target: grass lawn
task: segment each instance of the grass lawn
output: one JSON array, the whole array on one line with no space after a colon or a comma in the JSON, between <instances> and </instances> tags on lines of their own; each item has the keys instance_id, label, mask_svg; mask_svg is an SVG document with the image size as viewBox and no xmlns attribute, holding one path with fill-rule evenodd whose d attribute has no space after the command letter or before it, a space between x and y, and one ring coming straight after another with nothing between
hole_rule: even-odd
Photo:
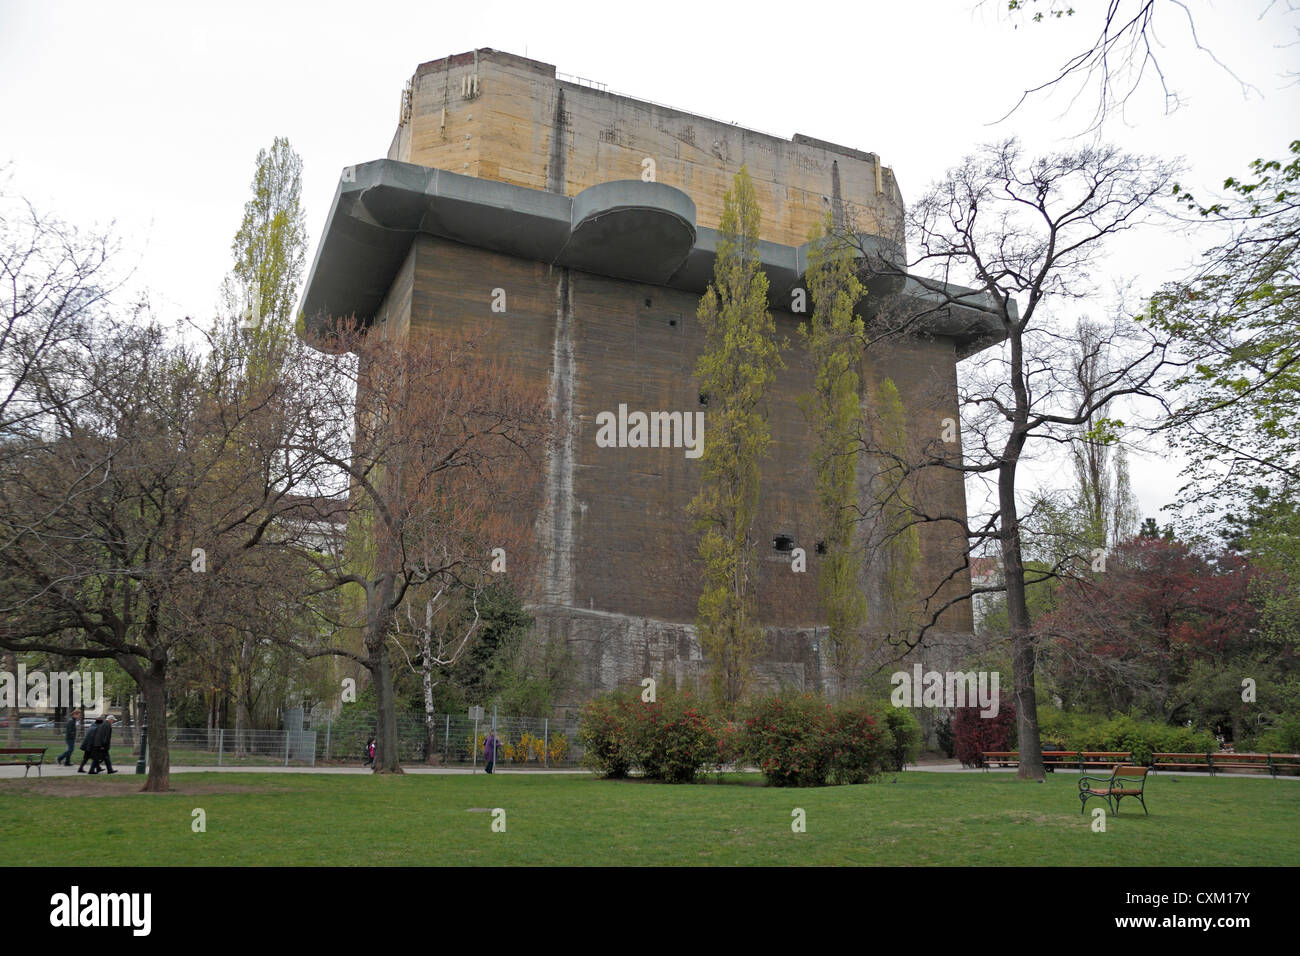
<instances>
[{"instance_id":1,"label":"grass lawn","mask_svg":"<svg viewBox=\"0 0 1300 956\"><path fill-rule=\"evenodd\" d=\"M1146 785L1151 817L1125 799L1120 817L1108 817L1105 834L1091 831L1092 816L1079 814L1076 774L1050 774L1045 784L1018 783L1011 774L904 773L871 785L794 790L762 787L757 776L730 775L720 782L681 786L558 775L300 775L203 773L174 775L172 794L139 794L140 779L128 774L96 780L84 777L0 781L0 865L699 865L1212 865L1295 865L1300 859L1300 783L1260 779L1154 776ZM506 809L506 833L491 832L492 808ZM806 833L791 832L792 809L806 810ZM206 833L191 832L192 809L206 810Z\"/></svg>"}]
</instances>

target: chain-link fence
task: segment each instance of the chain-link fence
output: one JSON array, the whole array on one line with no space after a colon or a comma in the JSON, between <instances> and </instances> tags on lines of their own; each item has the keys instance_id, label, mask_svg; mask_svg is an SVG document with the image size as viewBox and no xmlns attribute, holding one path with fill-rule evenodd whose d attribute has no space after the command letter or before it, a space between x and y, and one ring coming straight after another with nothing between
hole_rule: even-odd
<instances>
[{"instance_id":1,"label":"chain-link fence","mask_svg":"<svg viewBox=\"0 0 1300 956\"><path fill-rule=\"evenodd\" d=\"M316 762L317 733L312 730L236 730L168 727L170 762L172 766L314 766Z\"/></svg>"},{"instance_id":2,"label":"chain-link fence","mask_svg":"<svg viewBox=\"0 0 1300 956\"><path fill-rule=\"evenodd\" d=\"M315 730L231 730L196 728L177 728L169 726L167 734L170 763L172 767L239 766L315 766L318 746ZM22 747L47 747L47 759L51 760L65 750L62 727L24 730L21 739ZM118 763L124 763L128 757L138 756L139 735L131 736L119 726L113 734L111 752ZM83 755L79 747L86 733L83 729L78 732L74 746L73 763L79 763Z\"/></svg>"},{"instance_id":3,"label":"chain-link fence","mask_svg":"<svg viewBox=\"0 0 1300 956\"><path fill-rule=\"evenodd\" d=\"M577 742L578 718L556 719L495 716L489 710L477 724L465 715L438 714L428 721L416 715L398 714L398 755L403 762L461 766L482 765L485 739L494 729L498 742L498 765L504 768L575 768L581 755ZM374 713L348 714L315 721L317 758L332 762L364 764L366 746L374 731Z\"/></svg>"},{"instance_id":4,"label":"chain-link fence","mask_svg":"<svg viewBox=\"0 0 1300 956\"><path fill-rule=\"evenodd\" d=\"M311 729L247 730L168 727L170 762L173 767L242 766L315 766L318 761L362 765L365 761L365 746L375 730L375 712L348 709L341 715L316 720ZM418 715L398 714L398 760L409 763L460 766L482 765L486 735L494 731L494 716L489 710L477 724L465 715L438 714L428 723ZM495 732L498 742L498 766L504 769L577 768L581 756L577 718L555 719L495 716ZM23 730L23 746L48 746L50 759L64 750L62 728ZM138 734L132 738L120 731L114 735L113 752L120 762L138 744ZM81 759L81 750L74 749L74 763ZM78 748L85 731L79 731L76 744Z\"/></svg>"}]
</instances>

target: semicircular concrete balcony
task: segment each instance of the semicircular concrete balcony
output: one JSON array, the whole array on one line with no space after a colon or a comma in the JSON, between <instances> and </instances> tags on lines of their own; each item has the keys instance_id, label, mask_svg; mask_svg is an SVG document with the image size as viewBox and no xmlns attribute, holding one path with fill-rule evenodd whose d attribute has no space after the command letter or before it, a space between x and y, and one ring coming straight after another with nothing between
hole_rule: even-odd
<instances>
[{"instance_id":1,"label":"semicircular concrete balcony","mask_svg":"<svg viewBox=\"0 0 1300 956\"><path fill-rule=\"evenodd\" d=\"M685 192L665 184L632 180L622 180L598 184L583 190L572 198L571 233L557 260L558 264L588 272L665 286L686 260L696 243L696 209L693 200Z\"/></svg>"}]
</instances>

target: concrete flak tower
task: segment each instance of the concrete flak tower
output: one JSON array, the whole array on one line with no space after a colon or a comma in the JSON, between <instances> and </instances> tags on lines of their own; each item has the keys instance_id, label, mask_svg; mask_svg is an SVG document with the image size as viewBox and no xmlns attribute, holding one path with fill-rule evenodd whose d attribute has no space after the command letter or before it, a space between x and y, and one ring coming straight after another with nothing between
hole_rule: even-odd
<instances>
[{"instance_id":1,"label":"concrete flak tower","mask_svg":"<svg viewBox=\"0 0 1300 956\"><path fill-rule=\"evenodd\" d=\"M876 155L797 134L789 140L615 93L520 56L481 49L420 65L402 95L398 126L386 157L344 169L303 296L307 328L322 331L334 317L354 316L381 334L400 339L426 330L477 338L516 372L547 387L554 415L568 426L546 465L546 500L537 522L538 571L525 596L538 623L535 639L565 641L578 666L568 706L594 693L650 676L677 685L703 685L707 667L694 632L699 580L690 566L696 544L685 509L699 487L699 461L680 440L639 447L604 447L596 440L601 413L660 415L665 435L690 440L684 430L708 405L693 374L705 340L695 312L712 274L724 197L742 164L748 168L762 210L761 258L778 332L792 343L767 404L773 441L761 485L759 610L768 642L757 671L760 684L830 690L831 674L818 640L827 631L816 590L817 535L809 427L797 401L813 387L813 369L794 331L806 317L788 311L806 270L808 237L829 213L882 255L901 262L903 201L893 173ZM957 420L957 361L999 338L982 315L897 276L868 275L869 301L893 293L927 306L927 321L863 358L859 370L865 404L887 376L901 393L909 436L935 436L946 419ZM918 593L960 594L969 587L964 540L953 523L933 522L921 528ZM965 521L964 483L956 471L930 476L918 492L927 511ZM973 628L968 602L944 611L936 636L962 644ZM883 602L880 567L867 565L861 582L872 608ZM790 549L798 545L808 554L808 573L791 573ZM872 463L861 460L858 483L870 494ZM508 310L492 309L496 289L508 291Z\"/></svg>"}]
</instances>

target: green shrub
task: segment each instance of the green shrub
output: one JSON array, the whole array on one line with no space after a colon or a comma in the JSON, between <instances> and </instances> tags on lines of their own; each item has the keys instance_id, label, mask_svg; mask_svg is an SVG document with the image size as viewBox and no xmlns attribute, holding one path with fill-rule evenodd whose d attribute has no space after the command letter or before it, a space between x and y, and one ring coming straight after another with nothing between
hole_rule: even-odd
<instances>
[{"instance_id":1,"label":"green shrub","mask_svg":"<svg viewBox=\"0 0 1300 956\"><path fill-rule=\"evenodd\" d=\"M1300 753L1300 716L1284 717L1278 725L1259 734L1255 746L1259 752L1276 753Z\"/></svg>"},{"instance_id":2,"label":"green shrub","mask_svg":"<svg viewBox=\"0 0 1300 956\"><path fill-rule=\"evenodd\" d=\"M751 700L742 712L743 753L748 760L757 766L772 786L817 786L825 784L830 771L831 748L827 745L835 719L830 706L814 694L768 696Z\"/></svg>"},{"instance_id":3,"label":"green shrub","mask_svg":"<svg viewBox=\"0 0 1300 956\"><path fill-rule=\"evenodd\" d=\"M884 708L879 704L856 701L843 702L833 707L815 694L780 694L752 700L741 714L739 748L744 757L758 767L772 786L821 786L827 783L848 784L868 782L887 766L895 743Z\"/></svg>"},{"instance_id":4,"label":"green shrub","mask_svg":"<svg viewBox=\"0 0 1300 956\"><path fill-rule=\"evenodd\" d=\"M703 769L716 763L718 754L718 736L710 719L688 695L671 692L658 695L656 701L649 703L636 702L632 714L630 748L633 763L648 777L670 783L691 783Z\"/></svg>"},{"instance_id":5,"label":"green shrub","mask_svg":"<svg viewBox=\"0 0 1300 956\"><path fill-rule=\"evenodd\" d=\"M636 714L634 708L641 706L638 691L616 691L593 698L584 704L579 717L578 739L584 749L582 764L610 778L626 777L634 762L631 740Z\"/></svg>"},{"instance_id":6,"label":"green shrub","mask_svg":"<svg viewBox=\"0 0 1300 956\"><path fill-rule=\"evenodd\" d=\"M921 741L921 730L919 721L909 708L885 706L882 711L888 729L892 737L892 742L883 769L891 771L901 771L907 763L915 763L920 753Z\"/></svg>"},{"instance_id":7,"label":"green shrub","mask_svg":"<svg viewBox=\"0 0 1300 956\"><path fill-rule=\"evenodd\" d=\"M900 710L892 707L856 702L843 702L832 709L833 717L827 740L830 755L828 781L835 784L859 784L869 782L890 764L895 748L895 738L890 730L887 712ZM907 712L906 717L912 718L912 725L919 741L919 728L911 714Z\"/></svg>"},{"instance_id":8,"label":"green shrub","mask_svg":"<svg viewBox=\"0 0 1300 956\"><path fill-rule=\"evenodd\" d=\"M1077 712L1063 713L1053 708L1039 708L1040 736L1044 744L1050 742L1072 751L1132 751L1134 763L1149 764L1153 752L1188 753L1212 753L1218 749L1216 739L1209 732L1152 721L1142 721L1126 715L1109 716Z\"/></svg>"}]
</instances>

